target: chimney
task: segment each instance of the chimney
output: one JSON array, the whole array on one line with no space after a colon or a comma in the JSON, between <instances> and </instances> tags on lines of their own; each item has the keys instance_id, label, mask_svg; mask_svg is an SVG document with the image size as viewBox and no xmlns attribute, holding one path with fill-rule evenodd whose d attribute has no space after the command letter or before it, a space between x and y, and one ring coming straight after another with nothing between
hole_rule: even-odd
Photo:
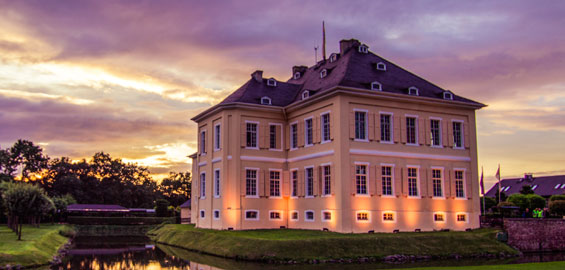
<instances>
[{"instance_id":1,"label":"chimney","mask_svg":"<svg viewBox=\"0 0 565 270\"><path fill-rule=\"evenodd\" d=\"M308 67L301 65L303 66L293 66L292 69L292 75L293 75L297 72L301 72L299 73L304 74L308 68Z\"/></svg>"},{"instance_id":2,"label":"chimney","mask_svg":"<svg viewBox=\"0 0 565 270\"><path fill-rule=\"evenodd\" d=\"M524 175L524 179L529 182L533 181L533 174L531 173L525 173Z\"/></svg>"},{"instance_id":3,"label":"chimney","mask_svg":"<svg viewBox=\"0 0 565 270\"><path fill-rule=\"evenodd\" d=\"M257 70L251 74L251 77L256 80L256 81L261 83L262 81L262 77L263 71L261 70Z\"/></svg>"},{"instance_id":4,"label":"chimney","mask_svg":"<svg viewBox=\"0 0 565 270\"><path fill-rule=\"evenodd\" d=\"M345 39L340 41L340 54L343 55L344 55L346 51L353 47L355 47L360 45L360 43L359 41L355 39L353 39L345 40Z\"/></svg>"}]
</instances>

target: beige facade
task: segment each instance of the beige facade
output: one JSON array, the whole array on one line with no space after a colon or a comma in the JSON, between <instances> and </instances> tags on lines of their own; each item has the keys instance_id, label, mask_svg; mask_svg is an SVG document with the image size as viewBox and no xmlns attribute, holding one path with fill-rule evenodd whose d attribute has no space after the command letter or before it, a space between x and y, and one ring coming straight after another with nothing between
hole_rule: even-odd
<instances>
[{"instance_id":1,"label":"beige facade","mask_svg":"<svg viewBox=\"0 0 565 270\"><path fill-rule=\"evenodd\" d=\"M328 91L308 97L284 107L255 104L235 103L213 107L194 118L198 125L198 153L193 157L192 222L202 228L222 229L295 228L359 233L371 231L380 232L451 229L460 230L479 227L479 203L475 112L480 106L463 102L356 88L337 86Z\"/></svg>"}]
</instances>

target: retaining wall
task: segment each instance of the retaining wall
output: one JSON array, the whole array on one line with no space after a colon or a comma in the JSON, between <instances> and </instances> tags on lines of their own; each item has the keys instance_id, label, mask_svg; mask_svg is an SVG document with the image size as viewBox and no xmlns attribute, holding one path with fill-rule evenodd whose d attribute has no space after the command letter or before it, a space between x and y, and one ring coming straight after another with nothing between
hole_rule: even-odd
<instances>
[{"instance_id":1,"label":"retaining wall","mask_svg":"<svg viewBox=\"0 0 565 270\"><path fill-rule=\"evenodd\" d=\"M565 219L547 219L525 218L504 218L504 229L508 234L508 244L524 252L545 251L565 251Z\"/></svg>"}]
</instances>

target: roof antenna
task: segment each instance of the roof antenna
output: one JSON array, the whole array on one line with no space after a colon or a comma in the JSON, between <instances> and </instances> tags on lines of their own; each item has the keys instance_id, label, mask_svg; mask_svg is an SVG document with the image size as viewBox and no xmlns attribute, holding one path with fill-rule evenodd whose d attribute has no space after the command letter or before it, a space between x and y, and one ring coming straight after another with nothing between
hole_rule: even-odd
<instances>
[{"instance_id":1,"label":"roof antenna","mask_svg":"<svg viewBox=\"0 0 565 270\"><path fill-rule=\"evenodd\" d=\"M317 54L318 46L316 46L314 47L315 53L315 64L319 63L318 62L317 58Z\"/></svg>"},{"instance_id":2,"label":"roof antenna","mask_svg":"<svg viewBox=\"0 0 565 270\"><path fill-rule=\"evenodd\" d=\"M322 49L323 59L325 62L326 58L326 40L325 27L325 23L323 20L323 44Z\"/></svg>"}]
</instances>

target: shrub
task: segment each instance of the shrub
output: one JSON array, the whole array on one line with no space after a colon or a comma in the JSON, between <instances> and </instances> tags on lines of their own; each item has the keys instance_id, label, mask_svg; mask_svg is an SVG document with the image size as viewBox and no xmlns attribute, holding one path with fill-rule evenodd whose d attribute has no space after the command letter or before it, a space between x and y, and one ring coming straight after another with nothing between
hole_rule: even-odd
<instances>
[{"instance_id":1,"label":"shrub","mask_svg":"<svg viewBox=\"0 0 565 270\"><path fill-rule=\"evenodd\" d=\"M150 217L92 217L76 216L67 217L70 224L83 225L151 225L160 224L164 222L170 223L174 223L175 218Z\"/></svg>"},{"instance_id":2,"label":"shrub","mask_svg":"<svg viewBox=\"0 0 565 270\"><path fill-rule=\"evenodd\" d=\"M493 207L496 206L496 201L495 199L491 197L486 197L485 195L484 199L485 209L487 211ZM481 207L481 211L483 208L483 200L480 200Z\"/></svg>"},{"instance_id":3,"label":"shrub","mask_svg":"<svg viewBox=\"0 0 565 270\"><path fill-rule=\"evenodd\" d=\"M528 198L523 194L512 194L512 195L508 197L507 202L509 202L516 206L520 207L520 211L524 211L526 208L530 208L530 206Z\"/></svg>"},{"instance_id":4,"label":"shrub","mask_svg":"<svg viewBox=\"0 0 565 270\"><path fill-rule=\"evenodd\" d=\"M557 200L553 201L550 201L549 204L549 210L552 215L557 216L565 216L565 200Z\"/></svg>"},{"instance_id":5,"label":"shrub","mask_svg":"<svg viewBox=\"0 0 565 270\"><path fill-rule=\"evenodd\" d=\"M565 195L554 195L550 197L549 200L550 201L556 201L561 200L565 201Z\"/></svg>"},{"instance_id":6,"label":"shrub","mask_svg":"<svg viewBox=\"0 0 565 270\"><path fill-rule=\"evenodd\" d=\"M541 196L534 194L527 194L529 195L525 195L529 203L530 209L541 208L541 209L545 208L546 204L546 199Z\"/></svg>"}]
</instances>

